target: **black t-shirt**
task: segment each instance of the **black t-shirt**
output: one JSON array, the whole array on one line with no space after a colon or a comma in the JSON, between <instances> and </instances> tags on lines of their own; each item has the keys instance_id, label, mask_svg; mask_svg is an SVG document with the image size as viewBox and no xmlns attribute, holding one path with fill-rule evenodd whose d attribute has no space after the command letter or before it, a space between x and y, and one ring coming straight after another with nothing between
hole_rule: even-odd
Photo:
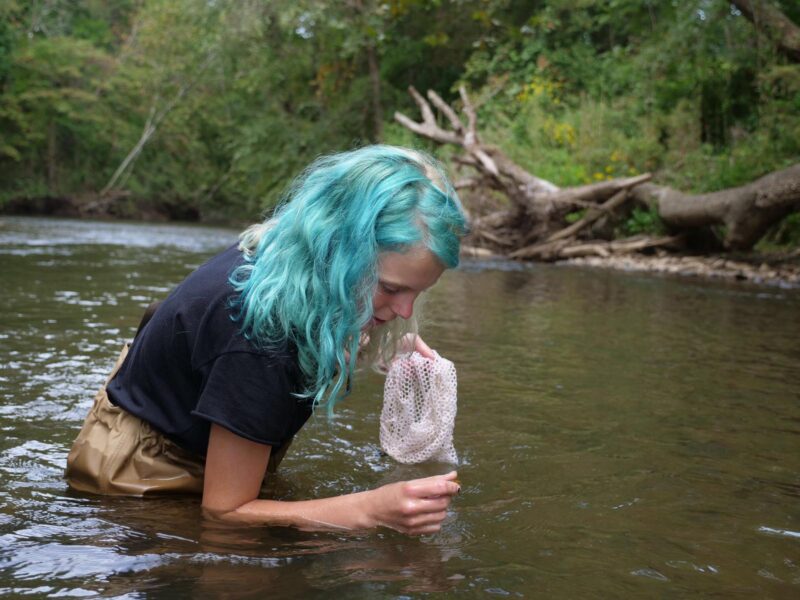
<instances>
[{"instance_id":1,"label":"black t-shirt","mask_svg":"<svg viewBox=\"0 0 800 600\"><path fill-rule=\"evenodd\" d=\"M241 334L238 323L233 320L229 301L237 294L229 282L231 272L245 261L237 247L231 247L200 267L181 283L159 307L152 318L136 337L122 366L106 389L111 402L144 420L183 447L200 455L206 455L211 422L216 423L249 440L278 447L288 441L303 425L311 414L311 400L299 398L295 394L302 391L302 375L297 362L296 349L287 346L277 350L260 350Z\"/></svg>"}]
</instances>

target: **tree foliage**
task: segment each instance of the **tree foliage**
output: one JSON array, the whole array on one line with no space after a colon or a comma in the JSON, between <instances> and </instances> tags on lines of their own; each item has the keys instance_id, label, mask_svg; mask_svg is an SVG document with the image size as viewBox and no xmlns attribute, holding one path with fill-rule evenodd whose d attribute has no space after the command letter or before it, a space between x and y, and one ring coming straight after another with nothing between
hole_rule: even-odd
<instances>
[{"instance_id":1,"label":"tree foliage","mask_svg":"<svg viewBox=\"0 0 800 600\"><path fill-rule=\"evenodd\" d=\"M317 155L374 141L420 144L389 120L395 110L412 110L406 86L437 90L450 102L459 83L468 85L477 101L486 136L538 175L566 186L652 170L667 184L698 192L739 184L799 160L800 146L800 66L778 50L771 37L725 0L658 2L654 0L350 0L335 3L318 0L37 0L8 0L0 9L0 199L95 193L109 186L131 193L132 203L146 200L174 207L174 214L185 215L187 207L205 217L253 218L277 200L290 177ZM800 15L796 2L771 3L797 24ZM641 217L631 228L644 227Z\"/></svg>"}]
</instances>

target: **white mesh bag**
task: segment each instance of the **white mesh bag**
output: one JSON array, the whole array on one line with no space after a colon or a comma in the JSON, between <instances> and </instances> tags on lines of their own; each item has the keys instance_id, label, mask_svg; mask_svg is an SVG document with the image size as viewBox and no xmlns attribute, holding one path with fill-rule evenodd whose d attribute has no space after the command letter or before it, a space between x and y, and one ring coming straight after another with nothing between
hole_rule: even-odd
<instances>
[{"instance_id":1,"label":"white mesh bag","mask_svg":"<svg viewBox=\"0 0 800 600\"><path fill-rule=\"evenodd\" d=\"M429 460L457 463L457 455L453 445L453 432L457 406L457 378L454 364L435 353L435 359L428 359L415 352L401 355L393 360L387 374L384 390L384 401L380 421L380 441L382 449L400 463L417 463Z\"/></svg>"}]
</instances>

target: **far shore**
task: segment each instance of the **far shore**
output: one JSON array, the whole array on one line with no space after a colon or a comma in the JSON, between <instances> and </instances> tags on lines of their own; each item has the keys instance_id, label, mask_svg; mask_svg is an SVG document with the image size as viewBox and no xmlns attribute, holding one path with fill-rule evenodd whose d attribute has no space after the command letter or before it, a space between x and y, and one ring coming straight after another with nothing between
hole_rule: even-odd
<instances>
[{"instance_id":1,"label":"far shore","mask_svg":"<svg viewBox=\"0 0 800 600\"><path fill-rule=\"evenodd\" d=\"M748 282L754 284L787 288L800 288L800 248L768 253L704 254L683 254L660 251L654 254L621 254L604 257L596 256L573 258L556 264L620 270L630 272L646 272L721 280ZM54 196L7 201L0 209L0 215L65 217L158 222L181 222L242 227L247 224L246 219L221 216L211 218L196 211L157 201L142 202L127 198L100 198L95 195L79 196ZM462 249L463 257L486 260L509 260L504 257L482 248L465 245Z\"/></svg>"},{"instance_id":2,"label":"far shore","mask_svg":"<svg viewBox=\"0 0 800 600\"><path fill-rule=\"evenodd\" d=\"M791 251L766 254L758 253L740 253L731 256L716 254L703 255L695 254L673 254L662 252L650 255L638 254L623 254L604 257L597 256L574 258L557 262L556 264L619 270L629 272L644 272L719 280L735 281L784 288L800 288L800 248ZM487 260L506 260L501 256L484 249L466 246L462 253L465 257Z\"/></svg>"}]
</instances>

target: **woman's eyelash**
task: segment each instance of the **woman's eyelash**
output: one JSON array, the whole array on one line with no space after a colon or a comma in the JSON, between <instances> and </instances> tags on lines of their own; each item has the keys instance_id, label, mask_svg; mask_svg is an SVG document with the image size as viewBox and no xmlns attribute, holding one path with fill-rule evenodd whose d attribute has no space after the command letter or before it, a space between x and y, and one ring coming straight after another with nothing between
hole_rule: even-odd
<instances>
[{"instance_id":1,"label":"woman's eyelash","mask_svg":"<svg viewBox=\"0 0 800 600\"><path fill-rule=\"evenodd\" d=\"M399 290L398 289L394 287L381 282L380 285L383 291L387 293L395 293Z\"/></svg>"}]
</instances>

